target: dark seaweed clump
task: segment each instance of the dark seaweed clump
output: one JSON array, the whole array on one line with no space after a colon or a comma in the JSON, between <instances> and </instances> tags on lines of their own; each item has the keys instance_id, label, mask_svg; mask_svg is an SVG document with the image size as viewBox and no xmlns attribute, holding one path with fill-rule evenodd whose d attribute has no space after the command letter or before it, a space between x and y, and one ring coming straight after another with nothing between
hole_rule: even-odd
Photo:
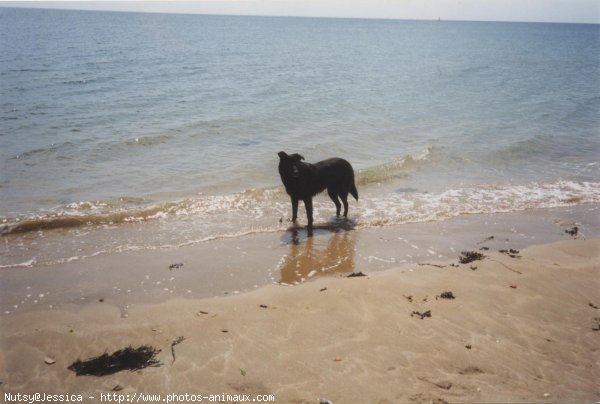
<instances>
[{"instance_id":1,"label":"dark seaweed clump","mask_svg":"<svg viewBox=\"0 0 600 404\"><path fill-rule=\"evenodd\" d=\"M78 376L83 375L103 376L112 374L124 370L136 371L151 366L160 366L160 362L154 357L161 351L149 346L142 346L138 348L133 348L130 346L117 351L109 355L106 353L97 357L91 358L84 361L78 360L69 366L68 369L74 371Z\"/></svg>"},{"instance_id":2,"label":"dark seaweed clump","mask_svg":"<svg viewBox=\"0 0 600 404\"><path fill-rule=\"evenodd\" d=\"M421 319L423 319L427 317L433 317L431 316L431 312L432 311L428 310L424 312L414 311L411 313L411 317L418 317Z\"/></svg>"},{"instance_id":3,"label":"dark seaweed clump","mask_svg":"<svg viewBox=\"0 0 600 404\"><path fill-rule=\"evenodd\" d=\"M517 254L519 254L519 250L511 249L508 250L504 249L503 250L499 250L499 252L507 255L511 257L512 258L521 258L521 256Z\"/></svg>"},{"instance_id":4,"label":"dark seaweed clump","mask_svg":"<svg viewBox=\"0 0 600 404\"><path fill-rule=\"evenodd\" d=\"M575 226L573 228L565 230L565 234L566 233L574 237L577 236L578 232L578 228L579 227Z\"/></svg>"},{"instance_id":5,"label":"dark seaweed clump","mask_svg":"<svg viewBox=\"0 0 600 404\"><path fill-rule=\"evenodd\" d=\"M463 251L462 253L461 251L461 256L459 257L459 261L461 264L465 264L473 262L474 261L481 260L486 256L481 253L473 251Z\"/></svg>"}]
</instances>

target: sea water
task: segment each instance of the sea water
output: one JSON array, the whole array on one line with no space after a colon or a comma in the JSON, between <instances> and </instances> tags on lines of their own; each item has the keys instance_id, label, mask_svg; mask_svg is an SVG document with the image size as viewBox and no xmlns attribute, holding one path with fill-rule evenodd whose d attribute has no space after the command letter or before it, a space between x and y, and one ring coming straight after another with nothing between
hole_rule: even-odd
<instances>
[{"instance_id":1,"label":"sea water","mask_svg":"<svg viewBox=\"0 0 600 404\"><path fill-rule=\"evenodd\" d=\"M600 25L573 24L458 22L182 15L0 8L0 264L1 268L43 266L128 250L170 248L256 233L285 231L292 209L277 173L278 152L301 153L309 163L337 155L350 161L355 169L360 201L350 200L350 219L356 228L444 220L464 214L489 213L600 203ZM334 223L335 207L326 195L315 198L315 224ZM307 222L301 207L300 224Z\"/></svg>"}]
</instances>

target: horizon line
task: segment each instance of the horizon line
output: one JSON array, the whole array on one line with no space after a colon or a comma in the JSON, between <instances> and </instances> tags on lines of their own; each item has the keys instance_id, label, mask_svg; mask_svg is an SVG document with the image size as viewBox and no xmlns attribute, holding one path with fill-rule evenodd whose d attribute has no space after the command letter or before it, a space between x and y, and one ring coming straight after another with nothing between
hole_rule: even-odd
<instances>
[{"instance_id":1,"label":"horizon line","mask_svg":"<svg viewBox=\"0 0 600 404\"><path fill-rule=\"evenodd\" d=\"M363 17L349 16L302 15L268 14L219 13L207 13L192 11L185 12L179 11L149 10L117 10L97 8L80 8L75 6L82 2L76 1L70 2L60 1L56 2L52 1L0 1L0 8L58 11L71 11L94 12L146 14L185 15L193 15L223 17L247 17L270 18L304 18L327 19L360 20L393 21L436 22L457 22L490 23L512 23L535 24L563 24L586 25L600 25L600 22L576 22L556 21L534 20L495 20L473 19L442 19L441 17L428 19L422 18L400 18L368 16ZM58 7L46 6L42 6L43 3L60 4ZM118 1L105 1L104 4L119 3ZM40 6L33 6L33 4L40 4ZM74 7L67 7L73 3ZM125 1L128 3L135 3L130 1Z\"/></svg>"}]
</instances>

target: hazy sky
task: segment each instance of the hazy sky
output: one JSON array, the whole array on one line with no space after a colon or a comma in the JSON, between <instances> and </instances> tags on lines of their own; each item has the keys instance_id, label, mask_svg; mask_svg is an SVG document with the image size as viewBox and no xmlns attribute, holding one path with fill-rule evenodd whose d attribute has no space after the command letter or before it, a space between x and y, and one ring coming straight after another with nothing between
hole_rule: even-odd
<instances>
[{"instance_id":1,"label":"hazy sky","mask_svg":"<svg viewBox=\"0 0 600 404\"><path fill-rule=\"evenodd\" d=\"M105 1L90 1L58 2L50 1L28 2L0 2L0 6L13 6L107 10L185 13L254 15L347 17L370 18L465 20L504 21L576 22L591 23L600 23L600 0L209 0L189 0L185 1L127 1L123 2Z\"/></svg>"}]
</instances>

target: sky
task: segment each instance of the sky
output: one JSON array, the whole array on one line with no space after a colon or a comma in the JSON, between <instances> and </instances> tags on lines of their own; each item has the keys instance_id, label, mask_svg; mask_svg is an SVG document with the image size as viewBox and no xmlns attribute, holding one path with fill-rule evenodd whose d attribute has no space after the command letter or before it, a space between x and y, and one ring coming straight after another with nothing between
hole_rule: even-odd
<instances>
[{"instance_id":1,"label":"sky","mask_svg":"<svg viewBox=\"0 0 600 404\"><path fill-rule=\"evenodd\" d=\"M600 23L600 0L204 0L170 1L148 1L139 0L122 2L110 1L71 1L67 2L45 1L30 2L26 1L0 2L0 6L58 8L123 11L211 14L244 15L290 16L365 18L411 19L426 20L453 20L549 22Z\"/></svg>"}]
</instances>

